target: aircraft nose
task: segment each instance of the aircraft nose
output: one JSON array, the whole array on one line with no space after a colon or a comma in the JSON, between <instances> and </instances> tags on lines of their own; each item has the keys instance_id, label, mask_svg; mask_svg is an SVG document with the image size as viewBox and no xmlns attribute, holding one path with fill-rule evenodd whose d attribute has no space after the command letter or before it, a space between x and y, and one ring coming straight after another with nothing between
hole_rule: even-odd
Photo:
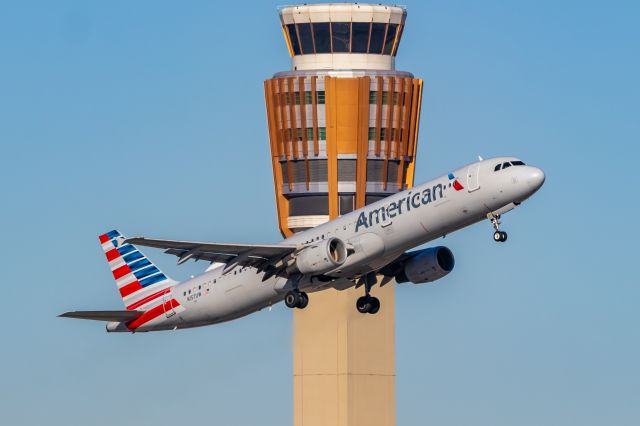
<instances>
[{"instance_id":1,"label":"aircraft nose","mask_svg":"<svg viewBox=\"0 0 640 426\"><path fill-rule=\"evenodd\" d=\"M530 167L526 181L533 191L537 191L545 182L545 176L544 172L540 169L535 167Z\"/></svg>"}]
</instances>

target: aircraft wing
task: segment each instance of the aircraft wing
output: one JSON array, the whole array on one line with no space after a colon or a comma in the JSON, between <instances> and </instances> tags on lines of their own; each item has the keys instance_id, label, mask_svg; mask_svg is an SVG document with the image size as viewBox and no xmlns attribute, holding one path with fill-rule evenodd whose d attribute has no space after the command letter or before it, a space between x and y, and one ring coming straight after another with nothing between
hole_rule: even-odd
<instances>
[{"instance_id":1,"label":"aircraft wing","mask_svg":"<svg viewBox=\"0 0 640 426\"><path fill-rule=\"evenodd\" d=\"M205 260L211 262L221 262L230 265L266 267L273 266L279 261L297 250L297 245L272 245L236 244L183 241L152 239L140 237L126 239L126 243L156 248L165 249L165 253L179 256L178 265L190 259L197 260Z\"/></svg>"},{"instance_id":2,"label":"aircraft wing","mask_svg":"<svg viewBox=\"0 0 640 426\"><path fill-rule=\"evenodd\" d=\"M104 321L126 322L134 320L143 314L143 311L125 310L121 311L73 311L60 314L59 317Z\"/></svg>"}]
</instances>

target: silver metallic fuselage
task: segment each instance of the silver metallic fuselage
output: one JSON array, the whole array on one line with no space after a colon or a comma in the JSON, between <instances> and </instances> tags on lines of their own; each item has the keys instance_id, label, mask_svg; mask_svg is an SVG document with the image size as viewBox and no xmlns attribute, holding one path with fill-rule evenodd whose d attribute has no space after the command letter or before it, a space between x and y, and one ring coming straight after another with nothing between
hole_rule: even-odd
<instances>
[{"instance_id":1,"label":"silver metallic fuselage","mask_svg":"<svg viewBox=\"0 0 640 426\"><path fill-rule=\"evenodd\" d=\"M449 174L391 196L282 241L282 244L293 244L303 247L331 237L337 237L352 247L353 252L341 267L326 274L335 279L330 282L308 278L296 283L281 277L272 277L263 282L263 274L254 268L237 268L223 275L223 266L183 282L172 288L172 296L186 309L179 313L166 312L163 321L140 327L136 331L162 330L193 327L217 323L235 319L282 301L286 293L296 285L302 290L310 292L331 288L345 289L353 285L353 278L365 273L378 270L408 250L485 219L492 214L502 214L517 206L538 190L544 182L544 174L540 169L529 166L513 166L503 170L493 171L497 164L516 159L512 157L500 157L477 162L458 169ZM122 323L108 323L108 331L131 331ZM455 190L455 178L464 189Z\"/></svg>"}]
</instances>

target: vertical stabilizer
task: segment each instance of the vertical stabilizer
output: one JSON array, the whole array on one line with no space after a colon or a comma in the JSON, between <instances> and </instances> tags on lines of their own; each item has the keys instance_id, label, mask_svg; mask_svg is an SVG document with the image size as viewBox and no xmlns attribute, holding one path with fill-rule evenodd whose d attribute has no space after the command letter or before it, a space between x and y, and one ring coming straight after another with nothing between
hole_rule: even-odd
<instances>
[{"instance_id":1,"label":"vertical stabilizer","mask_svg":"<svg viewBox=\"0 0 640 426\"><path fill-rule=\"evenodd\" d=\"M162 301L162 296L170 291L170 287L177 283L166 275L133 245L125 242L125 238L116 229L99 236L100 241L119 291L127 310L143 310Z\"/></svg>"}]
</instances>

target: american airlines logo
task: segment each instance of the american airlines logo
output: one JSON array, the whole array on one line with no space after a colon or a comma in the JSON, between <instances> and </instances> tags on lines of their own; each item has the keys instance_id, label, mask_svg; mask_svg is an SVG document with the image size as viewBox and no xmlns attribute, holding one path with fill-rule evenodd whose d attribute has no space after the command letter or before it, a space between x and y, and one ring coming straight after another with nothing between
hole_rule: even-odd
<instances>
[{"instance_id":1,"label":"american airlines logo","mask_svg":"<svg viewBox=\"0 0 640 426\"><path fill-rule=\"evenodd\" d=\"M407 197L400 198L398 201L392 202L377 209L372 210L368 212L361 212L358 218L356 225L355 232L359 231L361 227L367 228L384 222L390 219L417 208L435 201L443 196L443 189L446 189L446 185L438 184L431 188L427 188L420 192L413 193L409 191ZM453 174L449 172L448 177L451 182L450 184L457 192L464 188Z\"/></svg>"}]
</instances>

